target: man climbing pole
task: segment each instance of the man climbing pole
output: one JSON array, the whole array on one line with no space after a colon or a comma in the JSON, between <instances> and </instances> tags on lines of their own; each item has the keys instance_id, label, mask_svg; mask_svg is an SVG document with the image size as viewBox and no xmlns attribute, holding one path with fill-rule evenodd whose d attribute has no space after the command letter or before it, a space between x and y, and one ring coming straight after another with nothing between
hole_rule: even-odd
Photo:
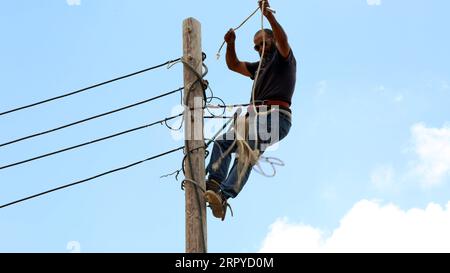
<instances>
[{"instance_id":1,"label":"man climbing pole","mask_svg":"<svg viewBox=\"0 0 450 273\"><path fill-rule=\"evenodd\" d=\"M244 136L244 144L232 139L227 139L226 134L216 140L207 169L209 176L206 183L207 190L205 197L211 208L214 216L224 220L227 207L227 199L236 197L242 189L246 182L253 166L267 147L283 139L289 132L291 125L291 101L295 87L296 77L296 61L288 41L287 35L276 19L267 1L259 1L259 5L265 18L269 21L272 29L259 30L254 37L254 48L259 54L261 58L260 62L243 62L238 59L235 49L236 34L232 28L226 34L224 38L227 45L226 56L226 62L229 69L248 77L254 80L254 87L252 91L251 102L245 120L247 131L251 131L253 125L256 130L256 137L251 138L251 133L239 134L235 124L235 137ZM271 134L269 139L260 136L264 133L270 133L277 130L277 136ZM230 171L231 153L235 153L236 157ZM246 146L248 151L244 153Z\"/></svg>"}]
</instances>

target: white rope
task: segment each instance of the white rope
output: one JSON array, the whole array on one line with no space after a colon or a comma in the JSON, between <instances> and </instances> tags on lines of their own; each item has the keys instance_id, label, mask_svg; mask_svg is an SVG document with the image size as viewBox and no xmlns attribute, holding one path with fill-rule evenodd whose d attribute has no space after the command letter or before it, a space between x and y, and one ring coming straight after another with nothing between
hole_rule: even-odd
<instances>
[{"instance_id":1,"label":"white rope","mask_svg":"<svg viewBox=\"0 0 450 273\"><path fill-rule=\"evenodd\" d=\"M185 186L185 182L189 182L194 185L194 186L198 188L203 192L207 191L206 190L203 186L199 183L191 179L185 178L182 183L181 187L184 191Z\"/></svg>"},{"instance_id":2,"label":"white rope","mask_svg":"<svg viewBox=\"0 0 450 273\"><path fill-rule=\"evenodd\" d=\"M232 31L236 31L246 23L259 9L259 6L255 11L244 20L238 27L232 29L234 30ZM216 55L217 59L219 59L221 55L220 53L222 49L226 42L227 41L223 41L223 42L220 47Z\"/></svg>"},{"instance_id":3,"label":"white rope","mask_svg":"<svg viewBox=\"0 0 450 273\"><path fill-rule=\"evenodd\" d=\"M261 156L257 164L253 167L254 171L255 171L262 175L270 178L276 176L276 170L275 166L285 166L285 164L281 159L274 157L267 157ZM261 164L262 163L269 163L272 168L273 172L272 174L268 174L262 169Z\"/></svg>"},{"instance_id":4,"label":"white rope","mask_svg":"<svg viewBox=\"0 0 450 273\"><path fill-rule=\"evenodd\" d=\"M259 158L260 152L258 148L258 133L257 129L258 113L256 107L255 96L256 86L260 73L265 53L266 43L266 34L264 31L264 18L265 0L262 0L261 9L261 30L263 37L263 43L262 52L260 57L260 61L258 67L253 84L252 89L252 96L251 101L252 105L252 109L255 114L255 121L252 123L255 134L256 134L255 139L255 149L253 150L246 141L244 141L249 153L248 157L246 160L250 159L250 162L254 160Z\"/></svg>"},{"instance_id":5,"label":"white rope","mask_svg":"<svg viewBox=\"0 0 450 273\"><path fill-rule=\"evenodd\" d=\"M258 116L271 114L276 109L270 109L270 110L258 113L256 106L255 96L256 86L260 73L265 55L266 43L266 34L264 30L264 12L266 1L262 0L261 7L261 32L263 36L263 45L259 63L255 76L252 88L251 101L250 105L255 114L256 120L252 124L254 127L254 131L256 134L255 145L255 149L251 148L247 140L248 130L250 126L247 117L241 117L236 120L236 126L234 126L235 132L235 139L230 146L213 165L213 170L217 170L225 157L230 153L235 145L237 146L236 154L238 162L237 170L238 174L237 184L240 186L242 179L246 172L249 166L253 166L256 171L261 174L268 177L272 177L276 175L275 165L284 166L284 163L280 160L276 158L272 158L265 157L261 160L268 163L272 166L274 172L272 176L264 172L258 161L260 158L260 152L258 148L258 143L257 122ZM259 6L245 21L234 30L239 28L259 10ZM220 48L217 57L220 58L220 51L225 43L225 41ZM279 160L276 162L273 160Z\"/></svg>"}]
</instances>

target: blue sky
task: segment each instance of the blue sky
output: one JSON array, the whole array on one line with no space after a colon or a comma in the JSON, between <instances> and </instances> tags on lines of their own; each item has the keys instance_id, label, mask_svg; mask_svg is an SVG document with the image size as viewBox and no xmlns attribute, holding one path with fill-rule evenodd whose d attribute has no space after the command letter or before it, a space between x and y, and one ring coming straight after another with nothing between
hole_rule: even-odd
<instances>
[{"instance_id":1,"label":"blue sky","mask_svg":"<svg viewBox=\"0 0 450 273\"><path fill-rule=\"evenodd\" d=\"M297 85L293 101L293 124L290 134L271 155L283 160L287 166L278 169L276 178L266 178L254 173L239 197L231 201L236 216L219 222L208 213L208 243L210 252L309 251L353 249L357 251L381 249L362 238L379 238L383 242L391 242L413 223L416 228L410 238L428 238L398 241L390 248L417 251L431 248L449 250L439 244L449 239L450 216L448 204L450 188L450 71L448 1L390 0L307 1L271 0L279 21L285 29L298 63ZM217 62L215 55L227 29L236 26L255 9L256 1L229 0L226 4L215 1L153 1L83 0L79 1L47 0L43 1L10 1L3 3L0 12L0 60L0 111L47 98L179 57L182 53L181 27L183 19L192 16L202 23L203 49L210 72L207 77L215 93L229 103L246 103L249 97L252 81L227 70L223 56ZM176 153L164 158L72 188L0 210L0 252L68 252L68 242L76 241L82 252L184 252L184 195L174 178L160 179L160 175L179 169L182 153ZM164 126L160 126L10 169L0 170L1 204L133 162L181 145ZM178 65L169 70L164 68L50 104L0 117L0 143L6 141L93 115L150 97L182 86L182 67ZM6 164L154 121L168 116L179 102L179 96L170 96L159 101L40 138L0 148L0 165ZM255 17L237 32L237 51L241 60L256 61L259 57L252 47L253 34L259 29L259 18ZM396 215L399 222L394 224L387 215ZM358 227L371 218L370 226ZM360 232L362 237L347 235Z\"/></svg>"}]
</instances>

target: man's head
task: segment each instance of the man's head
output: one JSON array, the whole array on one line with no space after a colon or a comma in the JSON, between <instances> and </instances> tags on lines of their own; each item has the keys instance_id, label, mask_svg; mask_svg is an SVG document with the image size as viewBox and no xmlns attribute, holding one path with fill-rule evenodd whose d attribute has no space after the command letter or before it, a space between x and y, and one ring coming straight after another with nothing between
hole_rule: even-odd
<instances>
[{"instance_id":1,"label":"man's head","mask_svg":"<svg viewBox=\"0 0 450 273\"><path fill-rule=\"evenodd\" d=\"M255 44L254 48L259 54L261 57L263 46L263 44L264 38L266 43L265 48L265 54L274 52L274 51L276 47L274 37L272 30L268 29L263 29L265 30L260 30L255 34L254 39L254 44Z\"/></svg>"}]
</instances>

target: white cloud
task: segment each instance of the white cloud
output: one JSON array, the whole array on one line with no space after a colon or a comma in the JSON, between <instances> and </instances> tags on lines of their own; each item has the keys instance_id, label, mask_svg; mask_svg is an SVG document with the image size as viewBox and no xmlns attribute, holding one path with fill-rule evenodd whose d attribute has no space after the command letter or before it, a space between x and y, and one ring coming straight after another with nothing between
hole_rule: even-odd
<instances>
[{"instance_id":1,"label":"white cloud","mask_svg":"<svg viewBox=\"0 0 450 273\"><path fill-rule=\"evenodd\" d=\"M77 6L81 5L81 0L66 0L67 4L70 6Z\"/></svg>"},{"instance_id":2,"label":"white cloud","mask_svg":"<svg viewBox=\"0 0 450 273\"><path fill-rule=\"evenodd\" d=\"M405 96L401 93L394 94L395 90L393 90L390 88L388 88L383 85L378 85L380 86L377 86L373 89L376 93L380 95L384 98L392 101L398 103L402 102L405 98Z\"/></svg>"},{"instance_id":3,"label":"white cloud","mask_svg":"<svg viewBox=\"0 0 450 273\"><path fill-rule=\"evenodd\" d=\"M372 171L371 176L371 182L375 187L376 188L381 190L393 188L395 173L393 166L378 166Z\"/></svg>"},{"instance_id":4,"label":"white cloud","mask_svg":"<svg viewBox=\"0 0 450 273\"><path fill-rule=\"evenodd\" d=\"M423 186L427 186L427 187L441 184L444 181L450 176L450 126L445 125L441 128L427 128L423 123L419 123L412 126L411 129L413 145L413 150L417 155L418 159L414 163L410 174L417 176L420 180Z\"/></svg>"},{"instance_id":5,"label":"white cloud","mask_svg":"<svg viewBox=\"0 0 450 273\"><path fill-rule=\"evenodd\" d=\"M322 246L323 233L318 229L302 224L289 224L286 218L275 220L275 222L270 227L270 231L266 237L260 250L260 252L300 252L318 250Z\"/></svg>"},{"instance_id":6,"label":"white cloud","mask_svg":"<svg viewBox=\"0 0 450 273\"><path fill-rule=\"evenodd\" d=\"M394 101L397 102L402 102L404 98L405 97L401 94L397 94L399 95L395 96Z\"/></svg>"},{"instance_id":7,"label":"white cloud","mask_svg":"<svg viewBox=\"0 0 450 273\"><path fill-rule=\"evenodd\" d=\"M340 222L340 226L327 236L324 232L317 228L302 224L289 224L286 218L277 220L270 226L270 230L263 242L260 252L450 252L450 201L445 208L431 202L424 210L415 208L405 211L392 204L382 206L379 202L362 200L355 204Z\"/></svg>"},{"instance_id":8,"label":"white cloud","mask_svg":"<svg viewBox=\"0 0 450 273\"><path fill-rule=\"evenodd\" d=\"M381 5L381 0L367 0L367 4L370 6L377 6Z\"/></svg>"}]
</instances>

